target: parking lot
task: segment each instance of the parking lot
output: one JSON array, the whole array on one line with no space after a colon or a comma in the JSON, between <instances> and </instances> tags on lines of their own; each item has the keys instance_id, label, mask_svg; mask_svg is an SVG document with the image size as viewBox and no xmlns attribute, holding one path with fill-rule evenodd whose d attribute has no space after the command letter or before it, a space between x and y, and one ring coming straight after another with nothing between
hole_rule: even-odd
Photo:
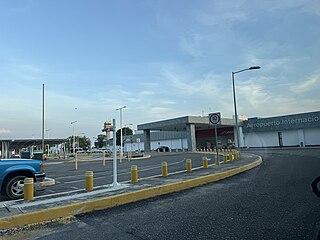
<instances>
[{"instance_id":1,"label":"parking lot","mask_svg":"<svg viewBox=\"0 0 320 240\"><path fill-rule=\"evenodd\" d=\"M86 171L93 171L94 175L94 186L97 187L110 184L113 182L113 164L112 159L106 157L105 165L103 165L103 159L102 154L96 154L89 157L86 155L79 156L78 161L78 170L75 169L75 160L70 160L58 159L45 161L45 170L47 177L55 179L56 183L55 185L36 192L36 196L40 196L70 192L82 191L85 187L85 175ZM192 159L193 168L200 167L202 166L202 157L207 156L210 158L209 154L181 153L156 153L151 156L146 158L133 159L129 161L125 158L120 162L118 159L118 182L128 182L131 178L131 166L137 164L138 168L139 179L147 178L159 175L161 174L161 164L164 160L168 163L169 173L185 171L185 159Z\"/></svg>"}]
</instances>

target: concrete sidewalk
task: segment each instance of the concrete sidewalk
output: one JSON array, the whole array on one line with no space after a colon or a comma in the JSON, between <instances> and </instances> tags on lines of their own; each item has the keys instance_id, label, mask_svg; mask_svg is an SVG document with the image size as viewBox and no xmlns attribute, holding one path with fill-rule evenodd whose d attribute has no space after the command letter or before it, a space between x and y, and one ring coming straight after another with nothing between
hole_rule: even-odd
<instances>
[{"instance_id":1,"label":"concrete sidewalk","mask_svg":"<svg viewBox=\"0 0 320 240\"><path fill-rule=\"evenodd\" d=\"M223 179L251 169L261 164L262 160L259 156L248 153L243 153L240 159L231 161L227 163L217 166L210 161L208 169L201 168L194 169L189 173L182 171L178 173L170 174L170 168L168 177L156 176L140 179L137 183L123 182L116 186L108 185L96 187L93 191L89 192L83 191L76 194L66 193L56 194L49 196L44 196L36 197L34 201L27 202L20 200L4 202L0 202L0 230L48 221L64 217L68 217L83 213L104 209L129 203L162 195L187 189Z\"/></svg>"}]
</instances>

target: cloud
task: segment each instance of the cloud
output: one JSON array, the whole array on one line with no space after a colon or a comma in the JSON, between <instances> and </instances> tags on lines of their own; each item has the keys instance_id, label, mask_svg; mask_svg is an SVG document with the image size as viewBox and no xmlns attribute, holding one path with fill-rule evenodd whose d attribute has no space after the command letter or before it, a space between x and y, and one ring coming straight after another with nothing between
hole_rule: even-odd
<instances>
[{"instance_id":1,"label":"cloud","mask_svg":"<svg viewBox=\"0 0 320 240\"><path fill-rule=\"evenodd\" d=\"M144 90L146 91L140 91L142 92L138 93L139 95L152 96L156 94L154 91L150 91Z\"/></svg>"},{"instance_id":2,"label":"cloud","mask_svg":"<svg viewBox=\"0 0 320 240\"><path fill-rule=\"evenodd\" d=\"M0 12L3 12L7 14L10 13L20 14L23 13L30 11L34 4L33 5L33 1L21 1L17 2L7 1L11 4L5 5L5 3L0 5Z\"/></svg>"},{"instance_id":3,"label":"cloud","mask_svg":"<svg viewBox=\"0 0 320 240\"><path fill-rule=\"evenodd\" d=\"M268 7L264 6L264 9L270 9L272 11L286 11L286 12L290 11L300 13L309 13L313 14L320 15L320 5L319 1L307 0L294 0L286 1L270 0L265 3L269 6Z\"/></svg>"},{"instance_id":4,"label":"cloud","mask_svg":"<svg viewBox=\"0 0 320 240\"><path fill-rule=\"evenodd\" d=\"M159 86L159 83L153 82L138 82L138 85L140 85L144 87L154 87Z\"/></svg>"},{"instance_id":5,"label":"cloud","mask_svg":"<svg viewBox=\"0 0 320 240\"><path fill-rule=\"evenodd\" d=\"M1 128L0 129L0 134L8 134L12 133L12 131L7 129Z\"/></svg>"},{"instance_id":6,"label":"cloud","mask_svg":"<svg viewBox=\"0 0 320 240\"><path fill-rule=\"evenodd\" d=\"M171 71L165 70L163 72L164 77L168 82L169 85L180 91L176 93L187 95L198 95L199 93L203 95L210 95L218 93L220 89L218 88L216 83L220 81L222 76L209 74L200 77L199 79L194 80L189 77Z\"/></svg>"},{"instance_id":7,"label":"cloud","mask_svg":"<svg viewBox=\"0 0 320 240\"><path fill-rule=\"evenodd\" d=\"M306 93L313 90L320 90L320 74L316 74L316 75L311 76L308 80L299 82L290 88L291 91L297 93Z\"/></svg>"},{"instance_id":8,"label":"cloud","mask_svg":"<svg viewBox=\"0 0 320 240\"><path fill-rule=\"evenodd\" d=\"M238 113L250 116L256 116L263 117L297 113L298 112L302 112L315 111L319 109L318 103L320 100L318 95L311 94L312 91L318 92L320 80L319 75L313 74L307 81L291 82L285 82L273 77L262 76L252 77L248 80L244 81L237 81L236 86Z\"/></svg>"},{"instance_id":9,"label":"cloud","mask_svg":"<svg viewBox=\"0 0 320 240\"><path fill-rule=\"evenodd\" d=\"M169 117L175 116L176 112L175 110L174 112L174 109L163 107L152 107L151 109L150 107L149 113L152 117L154 119L163 119L168 117L166 116L171 116Z\"/></svg>"},{"instance_id":10,"label":"cloud","mask_svg":"<svg viewBox=\"0 0 320 240\"><path fill-rule=\"evenodd\" d=\"M189 39L185 38L185 37L180 40L180 44L181 49L190 55L194 57L199 57L203 55L201 49L201 41L202 39L199 34L198 35L194 35Z\"/></svg>"},{"instance_id":11,"label":"cloud","mask_svg":"<svg viewBox=\"0 0 320 240\"><path fill-rule=\"evenodd\" d=\"M307 5L304 6L303 10L308 13L314 14L320 16L320 2L318 1L315 1L311 2Z\"/></svg>"},{"instance_id":12,"label":"cloud","mask_svg":"<svg viewBox=\"0 0 320 240\"><path fill-rule=\"evenodd\" d=\"M246 21L248 18L246 13L243 9L245 2L244 0L230 0L228 1L212 1L201 10L199 9L196 17L197 21L204 25L208 25L210 26L223 24L224 26L229 25L235 22Z\"/></svg>"},{"instance_id":13,"label":"cloud","mask_svg":"<svg viewBox=\"0 0 320 240\"><path fill-rule=\"evenodd\" d=\"M278 44L274 43L261 47L261 49L257 48L255 49L255 53L247 54L246 54L245 58L246 66L254 66L258 65L262 67L260 71L272 73L273 72L289 72L298 65L309 59L307 57L303 57L289 56L288 55L279 57L276 56L272 57L266 57L266 55L269 52L275 52L282 48L282 46ZM264 55L265 57L258 57L258 56L262 56Z\"/></svg>"}]
</instances>

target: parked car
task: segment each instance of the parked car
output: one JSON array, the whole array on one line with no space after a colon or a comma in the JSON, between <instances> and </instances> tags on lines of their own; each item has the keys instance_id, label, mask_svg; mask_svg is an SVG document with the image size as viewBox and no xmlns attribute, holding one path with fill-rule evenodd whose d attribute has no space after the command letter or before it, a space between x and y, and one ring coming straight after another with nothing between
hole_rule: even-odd
<instances>
[{"instance_id":1,"label":"parked car","mask_svg":"<svg viewBox=\"0 0 320 240\"><path fill-rule=\"evenodd\" d=\"M46 174L45 174L42 160L22 159L2 159L0 162L0 194L5 197L9 199L18 199L24 197L24 178L34 178L35 186L38 187L46 185L46 186L50 185L54 184L54 179L51 184L46 178ZM44 185L40 185L43 181Z\"/></svg>"},{"instance_id":2,"label":"parked car","mask_svg":"<svg viewBox=\"0 0 320 240\"><path fill-rule=\"evenodd\" d=\"M166 146L161 146L157 148L156 151L159 152L169 152L170 150L170 148Z\"/></svg>"}]
</instances>

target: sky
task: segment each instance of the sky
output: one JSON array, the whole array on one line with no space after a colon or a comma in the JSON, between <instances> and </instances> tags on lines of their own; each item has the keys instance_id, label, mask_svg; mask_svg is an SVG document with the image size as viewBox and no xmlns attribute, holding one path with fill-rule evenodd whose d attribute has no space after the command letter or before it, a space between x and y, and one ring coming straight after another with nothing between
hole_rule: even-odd
<instances>
[{"instance_id":1,"label":"sky","mask_svg":"<svg viewBox=\"0 0 320 240\"><path fill-rule=\"evenodd\" d=\"M119 107L128 106L123 111L123 124L135 130L138 124L190 115L203 116L220 111L223 118L233 118L234 112L231 72L259 65L261 69L242 72L235 75L235 80L238 114L250 117L266 117L315 111L320 111L320 0L214 0L106 0L0 0L0 139L21 138L41 138L42 96L42 85L45 85L45 136L51 138L65 138L73 134L72 121L77 121L74 125L76 134L92 138L102 133L103 121L115 119L119 129Z\"/></svg>"}]
</instances>

